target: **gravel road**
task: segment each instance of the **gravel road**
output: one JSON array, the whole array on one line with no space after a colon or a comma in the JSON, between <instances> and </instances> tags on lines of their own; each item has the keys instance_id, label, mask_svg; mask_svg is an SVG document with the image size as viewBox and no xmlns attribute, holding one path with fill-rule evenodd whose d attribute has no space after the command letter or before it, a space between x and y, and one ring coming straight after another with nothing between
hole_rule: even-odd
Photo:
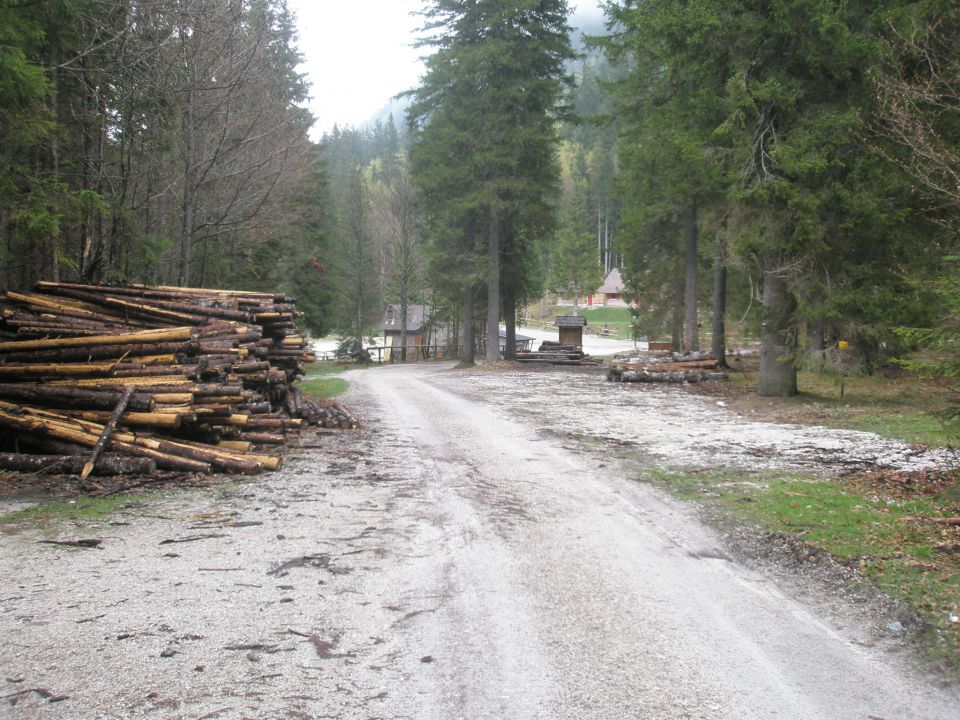
<instances>
[{"instance_id":1,"label":"gravel road","mask_svg":"<svg viewBox=\"0 0 960 720\"><path fill-rule=\"evenodd\" d=\"M36 542L45 536L30 527L5 530L0 541L0 718L308 718L449 720L512 719L949 720L958 717L957 696L913 676L899 654L873 636L871 625L837 624L789 596L775 581L730 559L717 537L684 506L629 478L620 467L571 445L567 432L640 445L655 464L688 464L703 461L813 467L839 449L862 464L924 463L936 460L863 434L816 429L797 442L795 428L744 422L718 413L711 401L674 390L637 391L586 373L457 372L444 365L381 368L351 373L348 400L366 422L362 433L305 435L280 474L205 491L178 492L126 509L107 520L60 528L57 538L101 538L101 549L76 549Z\"/></svg>"}]
</instances>

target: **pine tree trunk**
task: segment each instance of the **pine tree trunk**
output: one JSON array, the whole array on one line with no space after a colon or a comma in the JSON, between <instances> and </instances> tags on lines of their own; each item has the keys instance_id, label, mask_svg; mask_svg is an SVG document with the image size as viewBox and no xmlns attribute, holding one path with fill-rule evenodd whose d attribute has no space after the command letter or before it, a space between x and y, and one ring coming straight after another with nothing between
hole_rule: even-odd
<instances>
[{"instance_id":1,"label":"pine tree trunk","mask_svg":"<svg viewBox=\"0 0 960 720\"><path fill-rule=\"evenodd\" d=\"M517 355L516 338L516 294L513 282L507 282L504 291L504 306L503 311L506 330L504 360L516 360Z\"/></svg>"},{"instance_id":2,"label":"pine tree trunk","mask_svg":"<svg viewBox=\"0 0 960 720\"><path fill-rule=\"evenodd\" d=\"M499 310L500 288L500 246L499 211L495 202L490 205L489 218L488 251L488 299L486 328L487 332L487 341L485 359L489 362L495 362L500 359L499 342L499 326L500 314Z\"/></svg>"},{"instance_id":3,"label":"pine tree trunk","mask_svg":"<svg viewBox=\"0 0 960 720\"><path fill-rule=\"evenodd\" d=\"M675 285L673 293L672 331L671 338L671 348L673 352L682 352L684 323L683 284L678 281Z\"/></svg>"},{"instance_id":4,"label":"pine tree trunk","mask_svg":"<svg viewBox=\"0 0 960 720\"><path fill-rule=\"evenodd\" d=\"M817 316L811 323L809 328L808 337L811 352L818 353L822 353L826 348L826 338L825 321L823 316Z\"/></svg>"},{"instance_id":5,"label":"pine tree trunk","mask_svg":"<svg viewBox=\"0 0 960 720\"><path fill-rule=\"evenodd\" d=\"M795 307L795 303L784 279L769 271L765 271L763 278L763 323L760 374L758 395L773 397L789 397L797 394L797 374L795 361L796 345L791 326Z\"/></svg>"},{"instance_id":6,"label":"pine tree trunk","mask_svg":"<svg viewBox=\"0 0 960 720\"><path fill-rule=\"evenodd\" d=\"M825 320L822 315L818 315L809 325L807 332L807 338L809 346L807 356L807 361L809 365L819 373L824 372L826 364L825 349L826 351L826 339Z\"/></svg>"},{"instance_id":7,"label":"pine tree trunk","mask_svg":"<svg viewBox=\"0 0 960 720\"><path fill-rule=\"evenodd\" d=\"M50 263L50 279L54 281L60 281L59 244L59 238L51 232L50 237L49 259ZM51 76L51 90L50 94L51 114L55 120L59 122L59 90L58 86L59 76L56 62L52 62ZM59 182L59 141L57 132L51 132L50 137L50 160L51 176Z\"/></svg>"},{"instance_id":8,"label":"pine tree trunk","mask_svg":"<svg viewBox=\"0 0 960 720\"><path fill-rule=\"evenodd\" d=\"M469 284L465 289L464 294L463 317L462 323L463 331L463 349L462 362L468 364L472 364L476 363L475 350L476 345L474 316L475 288Z\"/></svg>"},{"instance_id":9,"label":"pine tree trunk","mask_svg":"<svg viewBox=\"0 0 960 720\"><path fill-rule=\"evenodd\" d=\"M683 344L684 351L699 351L699 339L697 301L697 282L698 248L697 213L696 203L691 203L684 213L683 219L685 242L685 274L684 297Z\"/></svg>"},{"instance_id":10,"label":"pine tree trunk","mask_svg":"<svg viewBox=\"0 0 960 720\"><path fill-rule=\"evenodd\" d=\"M405 297L401 297L400 310L401 331L400 335L401 347L400 360L405 363L407 360L407 352L408 334L407 329L408 309L408 305Z\"/></svg>"},{"instance_id":11,"label":"pine tree trunk","mask_svg":"<svg viewBox=\"0 0 960 720\"><path fill-rule=\"evenodd\" d=\"M724 241L718 240L715 252L714 283L712 345L712 352L721 367L726 367L726 348L725 325L727 279L726 256L726 249Z\"/></svg>"},{"instance_id":12,"label":"pine tree trunk","mask_svg":"<svg viewBox=\"0 0 960 720\"><path fill-rule=\"evenodd\" d=\"M186 100L186 107L183 114L184 152L183 196L181 206L181 229L178 282L181 287L189 286L189 269L192 252L192 242L195 223L196 205L196 188L195 184L196 164L196 128L194 120L195 106L194 94L192 88Z\"/></svg>"}]
</instances>

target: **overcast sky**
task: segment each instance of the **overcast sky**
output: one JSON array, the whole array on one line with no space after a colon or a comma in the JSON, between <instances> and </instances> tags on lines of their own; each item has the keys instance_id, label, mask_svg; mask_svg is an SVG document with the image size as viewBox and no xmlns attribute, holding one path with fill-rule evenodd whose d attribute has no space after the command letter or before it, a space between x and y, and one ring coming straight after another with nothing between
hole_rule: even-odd
<instances>
[{"instance_id":1,"label":"overcast sky","mask_svg":"<svg viewBox=\"0 0 960 720\"><path fill-rule=\"evenodd\" d=\"M316 139L335 124L356 126L362 124L387 104L392 96L417 84L423 68L418 58L422 51L411 48L423 19L410 14L424 8L424 0L288 0L288 5L298 16L299 46L305 60L302 71L306 73L312 85L310 109L317 120L312 132ZM570 5L580 11L597 9L598 0L571 0Z\"/></svg>"}]
</instances>

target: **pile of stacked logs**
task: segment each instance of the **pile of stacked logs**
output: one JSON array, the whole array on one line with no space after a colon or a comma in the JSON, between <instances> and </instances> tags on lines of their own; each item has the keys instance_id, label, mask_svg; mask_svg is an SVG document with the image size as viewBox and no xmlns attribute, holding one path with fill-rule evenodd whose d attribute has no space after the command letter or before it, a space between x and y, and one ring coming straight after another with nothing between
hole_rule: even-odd
<instances>
[{"instance_id":1,"label":"pile of stacked logs","mask_svg":"<svg viewBox=\"0 0 960 720\"><path fill-rule=\"evenodd\" d=\"M74 472L79 464L83 479L90 473L148 473L156 468L180 471L250 473L280 468L280 458L259 448L286 442L286 432L309 422L325 424L328 409L304 399L294 383L314 357L295 321L300 316L291 297L269 293L166 287L86 285L40 281L32 293L7 292L0 306L0 425L12 454L0 455L0 468Z\"/></svg>"},{"instance_id":2,"label":"pile of stacked logs","mask_svg":"<svg viewBox=\"0 0 960 720\"><path fill-rule=\"evenodd\" d=\"M555 365L582 366L596 366L602 364L601 360L596 359L584 353L581 347L552 341L543 341L537 351L517 352L517 361L523 363L539 363Z\"/></svg>"},{"instance_id":3,"label":"pile of stacked logs","mask_svg":"<svg viewBox=\"0 0 960 720\"><path fill-rule=\"evenodd\" d=\"M709 353L688 353L681 355L675 354L619 359L611 362L608 369L607 377L608 381L650 383L692 383L726 379L726 375L719 369L719 364L715 356Z\"/></svg>"}]
</instances>

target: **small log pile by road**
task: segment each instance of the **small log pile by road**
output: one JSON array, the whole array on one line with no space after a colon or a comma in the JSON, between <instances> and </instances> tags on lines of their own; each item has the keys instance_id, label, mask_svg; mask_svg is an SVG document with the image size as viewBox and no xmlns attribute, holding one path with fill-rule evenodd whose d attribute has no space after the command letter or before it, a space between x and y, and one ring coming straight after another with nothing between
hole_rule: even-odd
<instances>
[{"instance_id":1,"label":"small log pile by road","mask_svg":"<svg viewBox=\"0 0 960 720\"><path fill-rule=\"evenodd\" d=\"M516 357L517 361L523 363L538 363L565 366L596 366L602 364L601 360L592 357L584 353L581 347L574 345L562 344L558 342L544 340L537 351L517 352Z\"/></svg>"},{"instance_id":2,"label":"small log pile by road","mask_svg":"<svg viewBox=\"0 0 960 720\"><path fill-rule=\"evenodd\" d=\"M308 423L343 428L358 426L345 409L306 400L295 383L315 357L296 321L301 315L293 299L282 294L178 287L108 286L39 282L32 293L7 292L0 304L0 429L5 430L7 454L0 454L0 468L82 474L148 473L157 468L177 471L251 473L280 468L281 458L260 448L284 444L288 432Z\"/></svg>"},{"instance_id":3,"label":"small log pile by road","mask_svg":"<svg viewBox=\"0 0 960 720\"><path fill-rule=\"evenodd\" d=\"M676 354L636 357L615 360L610 363L607 375L608 381L643 383L693 383L726 379L726 375L721 371L715 355L708 353L689 353L681 355Z\"/></svg>"}]
</instances>

